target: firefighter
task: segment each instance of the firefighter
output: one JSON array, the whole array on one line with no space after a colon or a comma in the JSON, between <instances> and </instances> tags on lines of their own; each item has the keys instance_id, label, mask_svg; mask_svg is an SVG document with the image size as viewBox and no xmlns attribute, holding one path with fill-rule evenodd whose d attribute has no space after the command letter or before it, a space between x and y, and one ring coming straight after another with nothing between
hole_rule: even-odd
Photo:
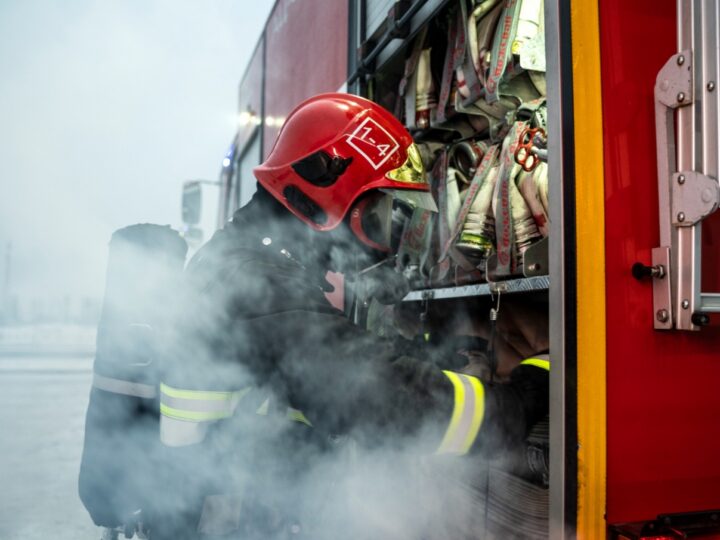
<instances>
[{"instance_id":1,"label":"firefighter","mask_svg":"<svg viewBox=\"0 0 720 540\"><path fill-rule=\"evenodd\" d=\"M360 449L386 445L428 454L455 455L489 453L521 443L532 425L548 414L548 359L528 357L512 370L505 384L484 385L480 378L443 369L410 355L394 341L376 337L355 325L327 300L333 288L325 278L327 271L342 272L347 280L374 272L392 272L391 264L382 264L393 248L393 218L401 207L434 207L419 151L402 124L378 104L349 94L323 94L304 101L289 115L267 160L254 171L258 181L258 192L193 258L187 267L188 299L177 320L173 346L166 351L166 370L160 390L161 434L174 480L163 493L168 511L178 508L173 523L182 523L180 511L205 534L219 535L234 531L242 537L269 537L282 527L299 527L291 518L257 510L269 524L267 531L247 522L249 485L268 500L280 492L297 503L303 496L291 490L302 483L295 475L312 453L297 449L312 447L324 453L327 441L350 433ZM154 538L183 537L167 521L154 531ZM283 481L284 489L264 489Z\"/></svg>"}]
</instances>

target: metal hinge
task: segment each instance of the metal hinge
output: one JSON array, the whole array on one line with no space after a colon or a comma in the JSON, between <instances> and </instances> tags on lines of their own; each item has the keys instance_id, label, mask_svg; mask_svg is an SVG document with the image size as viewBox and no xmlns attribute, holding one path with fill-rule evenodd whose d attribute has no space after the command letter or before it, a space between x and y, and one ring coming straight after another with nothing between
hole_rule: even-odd
<instances>
[{"instance_id":1,"label":"metal hinge","mask_svg":"<svg viewBox=\"0 0 720 540\"><path fill-rule=\"evenodd\" d=\"M718 207L720 200L720 187L717 180L703 174L695 172L678 172L673 175L671 192L672 224L677 227L688 227L694 225L714 212Z\"/></svg>"},{"instance_id":2,"label":"metal hinge","mask_svg":"<svg viewBox=\"0 0 720 540\"><path fill-rule=\"evenodd\" d=\"M718 156L720 152L720 135L718 116L720 97L716 88L719 76L718 61L720 37L716 23L720 7L720 0L677 0L678 38L682 50L668 59L658 74L655 86L655 104L660 240L660 247L653 250L653 263L649 271L653 281L654 313L654 327L658 329L696 330L709 323L709 313L720 313L720 293L703 292L703 250L710 248L702 243L702 221L718 209L720 198Z\"/></svg>"}]
</instances>

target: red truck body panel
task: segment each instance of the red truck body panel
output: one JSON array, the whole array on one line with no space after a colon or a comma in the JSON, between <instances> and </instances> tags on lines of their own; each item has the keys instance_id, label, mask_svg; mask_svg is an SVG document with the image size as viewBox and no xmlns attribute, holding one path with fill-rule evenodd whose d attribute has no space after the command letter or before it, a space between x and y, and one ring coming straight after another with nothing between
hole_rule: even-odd
<instances>
[{"instance_id":1,"label":"red truck body panel","mask_svg":"<svg viewBox=\"0 0 720 540\"><path fill-rule=\"evenodd\" d=\"M654 331L651 281L640 283L632 278L629 270L636 260L649 264L651 249L659 245L658 201L653 92L656 75L668 58L677 51L675 0L603 0L600 4L605 180L607 343L607 517L609 523L652 519L659 514L720 508L720 388L720 333L717 327L704 328L701 332ZM720 241L720 221L716 218L707 224L705 258ZM711 279L706 276L706 287L717 281L718 258L716 254Z\"/></svg>"},{"instance_id":2,"label":"red truck body panel","mask_svg":"<svg viewBox=\"0 0 720 540\"><path fill-rule=\"evenodd\" d=\"M280 128L275 122L279 118L283 120L300 101L320 93L337 91L347 79L348 39L348 2L332 0L279 0L276 4L266 26L265 39L267 50L265 93L265 107L266 125L264 130L263 159L269 155ZM267 118L273 119L267 124Z\"/></svg>"},{"instance_id":3,"label":"red truck body panel","mask_svg":"<svg viewBox=\"0 0 720 540\"><path fill-rule=\"evenodd\" d=\"M260 119L262 112L262 94L263 60L265 41L262 37L257 45L244 74L239 87L239 96L238 109L239 113L249 113L254 118ZM251 121L240 126L238 132L237 147L240 152L249 141L257 127L256 123Z\"/></svg>"}]
</instances>

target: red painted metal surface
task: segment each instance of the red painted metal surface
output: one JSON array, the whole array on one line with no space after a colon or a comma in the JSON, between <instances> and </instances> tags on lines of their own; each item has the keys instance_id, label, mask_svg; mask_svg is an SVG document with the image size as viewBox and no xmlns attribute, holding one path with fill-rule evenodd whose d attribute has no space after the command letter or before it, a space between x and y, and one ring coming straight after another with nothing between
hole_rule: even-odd
<instances>
[{"instance_id":1,"label":"red painted metal surface","mask_svg":"<svg viewBox=\"0 0 720 540\"><path fill-rule=\"evenodd\" d=\"M639 283L632 278L629 270L635 261L650 262L650 249L659 245L653 95L655 76L668 57L676 52L675 0L602 0L600 6L606 216L607 382L608 401L607 434L608 449L607 464L608 523L651 519L658 514L720 508L720 332L711 326L698 333L653 331L651 283ZM715 227L712 239L715 246L720 242L720 229Z\"/></svg>"},{"instance_id":2,"label":"red painted metal surface","mask_svg":"<svg viewBox=\"0 0 720 540\"><path fill-rule=\"evenodd\" d=\"M264 131L263 159L268 156L279 131L279 124L296 105L305 99L319 93L337 91L347 79L348 36L348 2L333 0L278 0L269 19L265 32L267 52L266 62L265 111L266 125Z\"/></svg>"}]
</instances>

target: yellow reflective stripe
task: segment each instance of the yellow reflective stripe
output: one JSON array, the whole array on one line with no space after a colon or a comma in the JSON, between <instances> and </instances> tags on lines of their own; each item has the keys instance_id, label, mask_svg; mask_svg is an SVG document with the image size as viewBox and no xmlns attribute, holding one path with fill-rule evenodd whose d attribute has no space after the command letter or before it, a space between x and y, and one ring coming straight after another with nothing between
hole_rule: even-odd
<instances>
[{"instance_id":1,"label":"yellow reflective stripe","mask_svg":"<svg viewBox=\"0 0 720 540\"><path fill-rule=\"evenodd\" d=\"M472 422L464 443L462 449L462 454L467 453L470 449L477 436L484 417L484 388L481 382L477 378L465 375L466 378L469 379L475 393L475 401Z\"/></svg>"},{"instance_id":2,"label":"yellow reflective stripe","mask_svg":"<svg viewBox=\"0 0 720 540\"><path fill-rule=\"evenodd\" d=\"M148 399L152 399L156 397L157 391L157 386L114 378L112 378L94 372L92 386L97 389L112 393Z\"/></svg>"},{"instance_id":3,"label":"yellow reflective stripe","mask_svg":"<svg viewBox=\"0 0 720 540\"><path fill-rule=\"evenodd\" d=\"M161 415L176 419L195 422L212 421L230 417L233 413L230 411L222 411L208 412L190 411L173 408L161 403L160 408Z\"/></svg>"},{"instance_id":4,"label":"yellow reflective stripe","mask_svg":"<svg viewBox=\"0 0 720 540\"><path fill-rule=\"evenodd\" d=\"M447 453L451 443L455 438L455 434L458 429L464 406L464 387L457 374L450 371L444 370L443 373L449 378L453 385L454 389L454 407L449 426L436 453Z\"/></svg>"},{"instance_id":5,"label":"yellow reflective stripe","mask_svg":"<svg viewBox=\"0 0 720 540\"><path fill-rule=\"evenodd\" d=\"M448 453L462 455L469 451L476 438L481 426L484 415L484 389L480 380L474 377L449 371L443 371L453 385L454 391L454 407L449 425L441 443L436 452L440 454Z\"/></svg>"},{"instance_id":6,"label":"yellow reflective stripe","mask_svg":"<svg viewBox=\"0 0 720 540\"><path fill-rule=\"evenodd\" d=\"M312 423L306 418L302 411L292 408L288 408L287 413L288 418L293 421L304 423L308 426L312 427Z\"/></svg>"},{"instance_id":7,"label":"yellow reflective stripe","mask_svg":"<svg viewBox=\"0 0 720 540\"><path fill-rule=\"evenodd\" d=\"M162 383L161 382L160 387L161 392L171 397L196 400L215 400L219 401L230 400L238 392L214 391L201 391L177 389Z\"/></svg>"},{"instance_id":8,"label":"yellow reflective stripe","mask_svg":"<svg viewBox=\"0 0 720 540\"><path fill-rule=\"evenodd\" d=\"M531 365L545 370L550 372L550 362L551 361L537 358L530 358L522 361L519 365Z\"/></svg>"},{"instance_id":9,"label":"yellow reflective stripe","mask_svg":"<svg viewBox=\"0 0 720 540\"><path fill-rule=\"evenodd\" d=\"M184 390L173 388L161 383L160 408L162 416L190 422L198 422L213 421L231 416L240 400L250 391L251 387L231 392Z\"/></svg>"}]
</instances>

